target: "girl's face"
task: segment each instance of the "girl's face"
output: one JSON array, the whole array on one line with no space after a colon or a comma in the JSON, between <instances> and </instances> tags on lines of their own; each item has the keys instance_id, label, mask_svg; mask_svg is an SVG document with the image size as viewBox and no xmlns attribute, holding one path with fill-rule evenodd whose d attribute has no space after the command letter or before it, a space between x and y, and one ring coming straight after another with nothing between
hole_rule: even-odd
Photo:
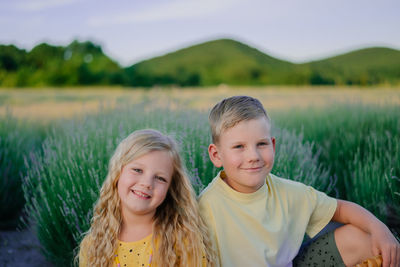
<instances>
[{"instance_id":1,"label":"girl's face","mask_svg":"<svg viewBox=\"0 0 400 267\"><path fill-rule=\"evenodd\" d=\"M169 153L165 151L153 151L131 161L123 167L117 186L118 191L121 201L122 213L126 214L144 216L142 215L154 216L156 209L165 199L173 174L173 161Z\"/></svg>"}]
</instances>

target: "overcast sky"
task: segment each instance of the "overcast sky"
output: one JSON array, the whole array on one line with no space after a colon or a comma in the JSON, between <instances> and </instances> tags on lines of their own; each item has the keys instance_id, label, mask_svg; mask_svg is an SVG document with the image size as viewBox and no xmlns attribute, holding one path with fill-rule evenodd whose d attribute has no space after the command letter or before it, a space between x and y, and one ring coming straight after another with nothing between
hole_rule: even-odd
<instances>
[{"instance_id":1,"label":"overcast sky","mask_svg":"<svg viewBox=\"0 0 400 267\"><path fill-rule=\"evenodd\" d=\"M232 38L250 45L272 56L294 62L302 62L325 57L367 46L385 46L400 49L400 0L236 0L114 0L0 0L0 44L13 44L29 50L38 43L45 42L56 45L66 45L76 38L81 41L90 40L101 45L104 52L124 66L201 42L219 38Z\"/></svg>"}]
</instances>

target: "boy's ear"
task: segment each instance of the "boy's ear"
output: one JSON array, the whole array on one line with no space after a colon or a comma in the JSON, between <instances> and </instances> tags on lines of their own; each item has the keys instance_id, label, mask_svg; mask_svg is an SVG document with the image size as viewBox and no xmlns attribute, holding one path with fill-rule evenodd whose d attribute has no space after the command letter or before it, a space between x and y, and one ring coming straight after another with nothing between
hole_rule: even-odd
<instances>
[{"instance_id":1,"label":"boy's ear","mask_svg":"<svg viewBox=\"0 0 400 267\"><path fill-rule=\"evenodd\" d=\"M274 155L276 151L275 149L276 145L276 141L275 137L272 137L271 140L272 140Z\"/></svg>"},{"instance_id":2,"label":"boy's ear","mask_svg":"<svg viewBox=\"0 0 400 267\"><path fill-rule=\"evenodd\" d=\"M214 144L210 144L208 148L208 151L210 159L214 165L214 166L218 168L222 167L222 162L220 158L220 156L218 152L217 146Z\"/></svg>"}]
</instances>

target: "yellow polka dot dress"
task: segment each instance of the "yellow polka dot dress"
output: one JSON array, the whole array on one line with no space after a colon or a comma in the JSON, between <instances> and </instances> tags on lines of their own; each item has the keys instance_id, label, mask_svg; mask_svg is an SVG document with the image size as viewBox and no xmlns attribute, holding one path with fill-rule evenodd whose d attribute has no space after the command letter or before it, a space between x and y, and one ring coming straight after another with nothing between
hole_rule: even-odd
<instances>
[{"instance_id":1,"label":"yellow polka dot dress","mask_svg":"<svg viewBox=\"0 0 400 267\"><path fill-rule=\"evenodd\" d=\"M115 267L147 267L151 265L152 249L152 234L149 235L141 240L132 242L128 242L118 241L118 248L115 255Z\"/></svg>"}]
</instances>

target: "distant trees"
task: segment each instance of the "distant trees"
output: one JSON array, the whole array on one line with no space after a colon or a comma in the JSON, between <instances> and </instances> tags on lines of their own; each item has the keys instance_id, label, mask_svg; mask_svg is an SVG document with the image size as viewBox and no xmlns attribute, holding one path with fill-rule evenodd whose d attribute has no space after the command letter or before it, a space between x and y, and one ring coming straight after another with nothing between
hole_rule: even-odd
<instances>
[{"instance_id":1,"label":"distant trees","mask_svg":"<svg viewBox=\"0 0 400 267\"><path fill-rule=\"evenodd\" d=\"M75 41L66 47L58 46L54 46L44 43L38 45L29 52L19 49L12 45L4 46L0 46L0 86L13 87L21 87L28 86L32 87L51 86L97 85L122 84L122 79L118 77L122 75L121 69L117 63L113 61L103 54L101 47L89 42L81 42Z\"/></svg>"}]
</instances>

